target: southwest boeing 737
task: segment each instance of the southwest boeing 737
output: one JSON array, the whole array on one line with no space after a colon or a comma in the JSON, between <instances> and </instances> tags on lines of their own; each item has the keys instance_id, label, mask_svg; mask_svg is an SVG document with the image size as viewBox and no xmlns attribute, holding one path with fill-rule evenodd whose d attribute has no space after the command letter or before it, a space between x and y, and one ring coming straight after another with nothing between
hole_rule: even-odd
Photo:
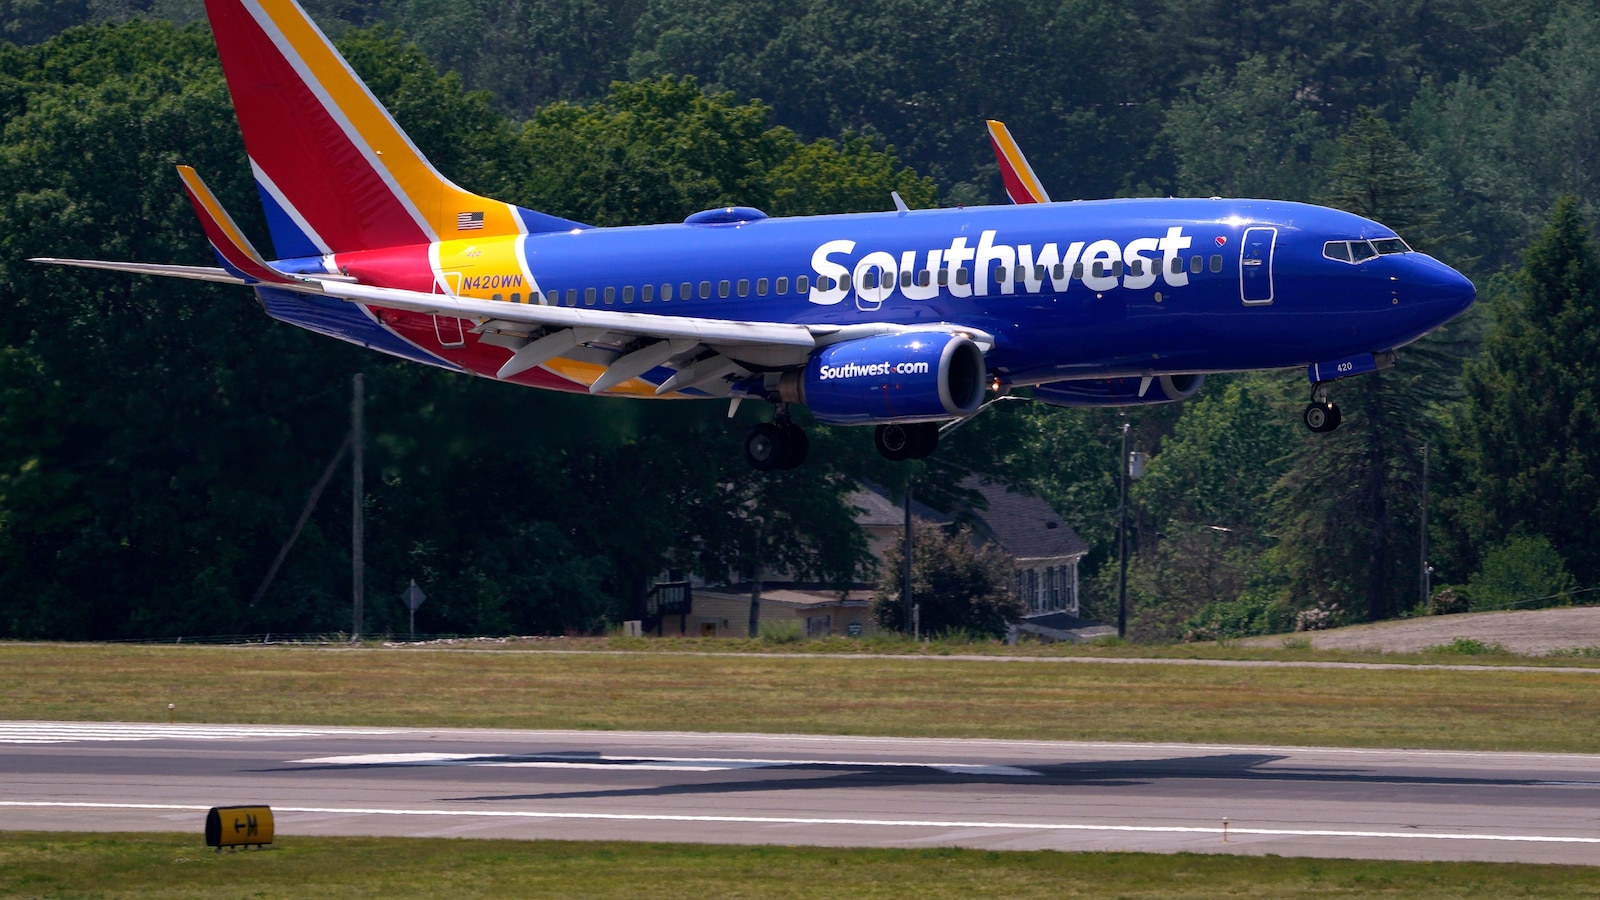
<instances>
[{"instance_id":1,"label":"southwest boeing 737","mask_svg":"<svg viewBox=\"0 0 1600 900\"><path fill-rule=\"evenodd\" d=\"M676 224L597 228L475 195L438 173L294 0L205 0L277 259L261 256L191 168L178 170L221 267L52 259L39 261L250 286L272 318L410 360L536 388L624 397L757 399L773 404L774 419L745 433L744 456L758 469L790 468L804 460L808 441L789 413L799 403L823 423L874 425L877 450L890 459L925 458L936 446L940 424L975 414L988 394L1029 386L1037 400L1061 406L1119 406L1180 401L1196 393L1207 373L1305 367L1312 386L1304 422L1315 432L1339 426L1338 407L1326 400L1326 383L1393 365L1396 350L1463 313L1476 296L1471 282L1378 223L1341 211L1301 203L1235 199L1135 199L1052 203L1003 126L990 127L1012 205L953 209L897 210L877 213L775 219L746 206L707 210Z\"/></svg>"}]
</instances>

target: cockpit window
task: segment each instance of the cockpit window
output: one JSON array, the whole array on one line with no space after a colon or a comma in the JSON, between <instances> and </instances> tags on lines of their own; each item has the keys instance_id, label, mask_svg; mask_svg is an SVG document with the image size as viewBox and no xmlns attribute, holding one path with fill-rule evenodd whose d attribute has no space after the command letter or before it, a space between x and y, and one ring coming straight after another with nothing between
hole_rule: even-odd
<instances>
[{"instance_id":1,"label":"cockpit window","mask_svg":"<svg viewBox=\"0 0 1600 900\"><path fill-rule=\"evenodd\" d=\"M1324 243L1323 254L1325 258L1351 263L1359 263L1377 256L1411 252L1411 248L1401 238L1393 237L1370 240L1331 241Z\"/></svg>"}]
</instances>

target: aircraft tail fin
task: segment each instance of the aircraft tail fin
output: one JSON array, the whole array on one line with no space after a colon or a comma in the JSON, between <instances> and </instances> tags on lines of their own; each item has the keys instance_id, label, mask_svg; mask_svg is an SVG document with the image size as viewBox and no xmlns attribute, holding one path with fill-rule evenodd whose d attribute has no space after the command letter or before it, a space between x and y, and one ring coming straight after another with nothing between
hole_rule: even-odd
<instances>
[{"instance_id":1,"label":"aircraft tail fin","mask_svg":"<svg viewBox=\"0 0 1600 900\"><path fill-rule=\"evenodd\" d=\"M988 120L987 124L991 140L1006 191L1014 204L1049 203L1050 199L1042 184L1033 171L1025 156L1003 123L995 120Z\"/></svg>"},{"instance_id":2,"label":"aircraft tail fin","mask_svg":"<svg viewBox=\"0 0 1600 900\"><path fill-rule=\"evenodd\" d=\"M583 225L486 198L462 189L437 172L295 0L206 0L206 7L277 254L281 257L313 256L470 237L567 230Z\"/></svg>"}]
</instances>

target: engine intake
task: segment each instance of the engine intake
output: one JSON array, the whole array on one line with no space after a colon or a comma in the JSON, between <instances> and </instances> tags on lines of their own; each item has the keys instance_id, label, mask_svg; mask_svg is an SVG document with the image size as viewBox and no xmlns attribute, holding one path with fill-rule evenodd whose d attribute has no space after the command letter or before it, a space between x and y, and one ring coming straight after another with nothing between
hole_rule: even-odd
<instances>
[{"instance_id":1,"label":"engine intake","mask_svg":"<svg viewBox=\"0 0 1600 900\"><path fill-rule=\"evenodd\" d=\"M1204 375L1165 375L1154 377L1141 397L1139 388L1144 380L1140 377L1127 377L1063 381L1034 386L1033 392L1036 399L1050 405L1064 407L1092 407L1148 405L1186 400L1198 392L1204 381Z\"/></svg>"},{"instance_id":2,"label":"engine intake","mask_svg":"<svg viewBox=\"0 0 1600 900\"><path fill-rule=\"evenodd\" d=\"M830 424L860 424L948 420L976 413L984 397L986 369L982 351L967 337L945 332L915 332L858 339L828 346L815 352L804 369L785 373L778 385L782 400L806 404L818 420Z\"/></svg>"}]
</instances>

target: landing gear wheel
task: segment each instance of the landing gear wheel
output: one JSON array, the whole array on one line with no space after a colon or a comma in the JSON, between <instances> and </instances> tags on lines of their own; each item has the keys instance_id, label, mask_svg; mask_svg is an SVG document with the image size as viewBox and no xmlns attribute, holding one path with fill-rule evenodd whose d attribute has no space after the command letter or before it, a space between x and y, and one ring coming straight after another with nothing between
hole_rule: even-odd
<instances>
[{"instance_id":1,"label":"landing gear wheel","mask_svg":"<svg viewBox=\"0 0 1600 900\"><path fill-rule=\"evenodd\" d=\"M876 449L885 459L897 462L909 459L914 448L911 436L905 426L895 424L877 425L874 434L874 441Z\"/></svg>"},{"instance_id":2,"label":"landing gear wheel","mask_svg":"<svg viewBox=\"0 0 1600 900\"><path fill-rule=\"evenodd\" d=\"M1314 433L1326 433L1331 432L1338 428L1342 420L1342 416L1339 407L1333 403L1325 401L1309 403L1303 413L1303 420L1307 428Z\"/></svg>"},{"instance_id":3,"label":"landing gear wheel","mask_svg":"<svg viewBox=\"0 0 1600 900\"><path fill-rule=\"evenodd\" d=\"M883 457L891 461L900 461L925 458L933 453L938 443L938 423L891 424L877 426L874 439L876 448Z\"/></svg>"},{"instance_id":4,"label":"landing gear wheel","mask_svg":"<svg viewBox=\"0 0 1600 900\"><path fill-rule=\"evenodd\" d=\"M788 422L780 426L782 433L782 458L779 468L786 469L794 469L803 463L807 457L809 449L809 441L803 429Z\"/></svg>"},{"instance_id":5,"label":"landing gear wheel","mask_svg":"<svg viewBox=\"0 0 1600 900\"><path fill-rule=\"evenodd\" d=\"M743 448L746 461L751 467L759 471L770 471L781 467L785 459L785 436L782 429L770 423L760 423L750 428L745 434Z\"/></svg>"}]
</instances>

